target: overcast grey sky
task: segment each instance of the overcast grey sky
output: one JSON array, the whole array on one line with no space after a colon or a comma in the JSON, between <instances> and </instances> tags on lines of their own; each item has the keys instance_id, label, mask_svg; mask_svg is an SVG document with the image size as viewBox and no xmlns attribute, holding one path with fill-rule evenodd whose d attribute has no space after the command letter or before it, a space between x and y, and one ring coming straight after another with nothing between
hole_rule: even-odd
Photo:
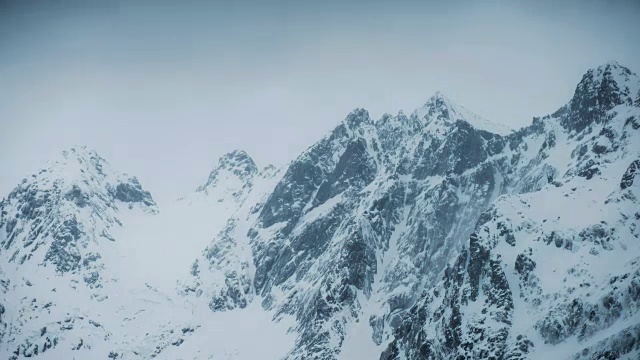
<instances>
[{"instance_id":1,"label":"overcast grey sky","mask_svg":"<svg viewBox=\"0 0 640 360\"><path fill-rule=\"evenodd\" d=\"M363 106L376 118L387 112L412 111L438 90L485 118L518 128L529 123L533 116L548 114L567 102L584 71L613 59L639 73L640 69L640 5L634 0L594 1L378 1L220 1L216 2L184 1L22 1L0 1L0 196L5 195L24 177L66 147L81 143L95 149L117 168L139 177L143 185L163 201L190 191L203 182L218 157L232 149L245 149L261 167L269 162L283 165L335 126L352 109Z\"/></svg>"}]
</instances>

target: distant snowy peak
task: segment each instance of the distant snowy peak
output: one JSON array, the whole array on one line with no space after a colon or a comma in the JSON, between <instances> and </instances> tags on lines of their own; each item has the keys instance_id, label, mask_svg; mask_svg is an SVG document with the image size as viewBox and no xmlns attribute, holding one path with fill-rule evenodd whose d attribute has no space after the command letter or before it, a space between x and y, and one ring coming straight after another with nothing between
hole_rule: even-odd
<instances>
[{"instance_id":1,"label":"distant snowy peak","mask_svg":"<svg viewBox=\"0 0 640 360\"><path fill-rule=\"evenodd\" d=\"M63 184L67 186L80 185L88 186L91 181L86 180L100 181L109 178L118 178L124 177L109 170L110 166L108 162L97 154L94 150L89 149L85 146L76 146L63 151L55 158L49 161L46 167L30 177L24 180L23 183L28 182L37 181L42 185L59 186Z\"/></svg>"},{"instance_id":2,"label":"distant snowy peak","mask_svg":"<svg viewBox=\"0 0 640 360\"><path fill-rule=\"evenodd\" d=\"M424 121L428 127L434 121L441 123L454 123L459 120L464 121L468 123L478 130L482 130L501 135L506 135L514 131L507 126L486 120L475 114L464 107L453 102L441 92L436 92L425 104L414 112L420 120Z\"/></svg>"},{"instance_id":3,"label":"distant snowy peak","mask_svg":"<svg viewBox=\"0 0 640 360\"><path fill-rule=\"evenodd\" d=\"M217 185L221 179L234 179L239 180L244 183L249 182L259 171L259 170L252 158L243 150L235 150L220 157L217 164L211 172L206 183L197 189L198 192L206 191L210 188Z\"/></svg>"},{"instance_id":4,"label":"distant snowy peak","mask_svg":"<svg viewBox=\"0 0 640 360\"><path fill-rule=\"evenodd\" d=\"M369 113L366 109L362 108L357 108L350 112L347 116L343 121L347 129L352 130L352 131L356 129L361 128L362 125L367 124L371 124L372 120Z\"/></svg>"},{"instance_id":5,"label":"distant snowy peak","mask_svg":"<svg viewBox=\"0 0 640 360\"><path fill-rule=\"evenodd\" d=\"M585 89L594 92L592 93L613 92L619 96L622 104L632 105L633 98L637 95L640 88L640 77L636 74L626 67L621 65L615 61L611 61L607 63L587 71L578 85L576 91Z\"/></svg>"},{"instance_id":6,"label":"distant snowy peak","mask_svg":"<svg viewBox=\"0 0 640 360\"><path fill-rule=\"evenodd\" d=\"M608 94L613 96L616 103L612 104L602 103L602 105L609 105L613 106L621 104L632 105L640 90L640 77L629 69L613 61L605 64L593 69L588 70L577 87L576 94L581 90L586 90L594 94Z\"/></svg>"},{"instance_id":7,"label":"distant snowy peak","mask_svg":"<svg viewBox=\"0 0 640 360\"><path fill-rule=\"evenodd\" d=\"M89 149L85 146L76 146L63 151L58 157L48 162L46 167L24 179L9 196L9 200L22 191L28 188L40 191L67 194L73 194L87 198L91 195L100 193L106 196L103 201L119 200L126 203L138 203L155 209L156 205L150 193L142 188L137 178L113 169L110 163L100 156L95 150Z\"/></svg>"},{"instance_id":8,"label":"distant snowy peak","mask_svg":"<svg viewBox=\"0 0 640 360\"><path fill-rule=\"evenodd\" d=\"M221 209L213 210L220 204L228 211L232 209L236 209L247 197L252 190L256 181L260 178L272 176L275 172L268 167L260 171L251 157L244 150L234 150L220 157L216 165L210 173L206 183L198 187L195 192L179 199L191 205L198 203L208 208L208 211L217 211Z\"/></svg>"},{"instance_id":9,"label":"distant snowy peak","mask_svg":"<svg viewBox=\"0 0 640 360\"><path fill-rule=\"evenodd\" d=\"M627 68L613 61L586 71L576 88L573 97L567 106L559 110L558 114L563 116L562 124L565 128L579 132L591 124L603 122L605 113L617 105L640 106L640 77Z\"/></svg>"},{"instance_id":10,"label":"distant snowy peak","mask_svg":"<svg viewBox=\"0 0 640 360\"><path fill-rule=\"evenodd\" d=\"M113 170L109 164L95 152L84 147L77 147L64 151L57 159L50 162L46 168L24 179L0 204L0 258L21 265L28 261L39 265L52 264L58 273L71 272L81 268L88 269L99 260L97 245L103 241L116 241L110 229L122 226L121 214L129 210L140 210L144 213L157 214L157 207L150 193L144 190L136 178ZM86 274L87 284L94 285L99 277L92 270Z\"/></svg>"},{"instance_id":11,"label":"distant snowy peak","mask_svg":"<svg viewBox=\"0 0 640 360\"><path fill-rule=\"evenodd\" d=\"M255 163L251 157L243 150L234 150L222 156L219 160L218 168L225 168L235 170L239 169L244 170L248 172L256 172L257 168Z\"/></svg>"}]
</instances>

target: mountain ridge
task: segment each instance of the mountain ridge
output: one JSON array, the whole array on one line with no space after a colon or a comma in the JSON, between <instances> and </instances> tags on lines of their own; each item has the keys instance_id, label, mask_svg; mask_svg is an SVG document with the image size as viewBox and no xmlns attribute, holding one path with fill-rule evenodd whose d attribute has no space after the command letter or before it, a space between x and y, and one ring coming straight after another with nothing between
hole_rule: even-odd
<instances>
[{"instance_id":1,"label":"mountain ridge","mask_svg":"<svg viewBox=\"0 0 640 360\"><path fill-rule=\"evenodd\" d=\"M20 302L18 314L12 309L0 317L0 344L16 358L37 355L81 351L87 354L113 346L114 358L184 357L207 358L199 349L214 349L197 339L217 319L262 311L288 327L289 339L281 339L273 358L294 359L414 358L421 359L464 357L539 358L553 353L568 359L639 355L640 343L632 324L640 315L640 266L638 197L640 107L633 94L640 91L640 81L634 73L613 61L587 71L566 106L519 129L488 132L482 119L438 93L408 117L402 112L373 120L365 109L355 109L332 131L302 153L284 169L264 168L261 172L245 151L237 150L222 156L203 186L158 216L151 196L127 176L118 177L133 190L122 194L104 185L104 199L127 204L117 214L134 205L148 208L152 226L137 218L140 232L124 231L113 238L148 242L138 251L168 257L180 250L177 241L199 244L210 240L199 254L185 251L179 264L193 256L195 262L178 277L177 296L146 282L141 301L128 305L132 314L153 298L153 315L171 308L182 317L139 318L137 324L153 323L156 327L139 346L116 334L121 329L92 326L44 333L38 337L39 328L23 314L51 320L45 328L57 328L55 315ZM32 294L34 287L12 278L0 301L6 310L14 294ZM3 199L0 232L5 236L15 213L6 211L8 202ZM106 309L117 309L118 300L105 292L98 303ZM248 358L248 348L223 353L211 352L232 358ZM70 342L67 334L84 334L80 345ZM7 266L7 252L0 249L0 271ZM98 272L110 272L107 252ZM158 253L148 250L157 244L173 249ZM67 201L82 210L82 195ZM544 266L546 258L555 260L553 270ZM77 305L91 309L95 300ZM97 277L97 284L116 284ZM26 325L15 326L6 317ZM146 229L158 226L153 236ZM96 158L89 152L80 158ZM47 207L38 214L51 214ZM47 198L38 207L51 203Z\"/></svg>"}]
</instances>

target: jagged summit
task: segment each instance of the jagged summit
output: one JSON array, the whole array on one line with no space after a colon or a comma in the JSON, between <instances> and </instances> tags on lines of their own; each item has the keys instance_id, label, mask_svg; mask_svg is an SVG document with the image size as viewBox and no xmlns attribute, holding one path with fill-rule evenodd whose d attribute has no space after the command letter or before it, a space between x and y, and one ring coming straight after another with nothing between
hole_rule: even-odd
<instances>
[{"instance_id":1,"label":"jagged summit","mask_svg":"<svg viewBox=\"0 0 640 360\"><path fill-rule=\"evenodd\" d=\"M74 146L62 151L59 155L51 160L47 164L47 169L41 170L38 175L48 173L48 177L64 178L69 180L93 173L97 175L106 176L104 169L110 167L109 163L94 150L84 145L80 146Z\"/></svg>"},{"instance_id":2,"label":"jagged summit","mask_svg":"<svg viewBox=\"0 0 640 360\"><path fill-rule=\"evenodd\" d=\"M456 113L454 108L455 106L442 92L438 91L428 99L422 107L416 110L419 118L422 119L426 117L439 120L446 120L448 121L455 120Z\"/></svg>"},{"instance_id":3,"label":"jagged summit","mask_svg":"<svg viewBox=\"0 0 640 360\"><path fill-rule=\"evenodd\" d=\"M80 206L95 199L103 202L117 200L127 203L139 203L150 207L153 213L156 205L150 193L142 188L137 177L115 170L109 162L100 156L96 151L85 146L85 145L71 147L62 151L58 156L47 162L46 166L37 172L23 179L19 185L8 195L7 202L18 201L26 194L34 193L55 195L63 194L67 200L71 199Z\"/></svg>"},{"instance_id":4,"label":"jagged summit","mask_svg":"<svg viewBox=\"0 0 640 360\"><path fill-rule=\"evenodd\" d=\"M63 150L60 154L62 158L67 159L76 158L74 159L83 158L87 159L90 158L100 157L97 152L93 149L89 148L85 145L75 145ZM103 161L105 160L101 158ZM56 161L56 159L53 160Z\"/></svg>"},{"instance_id":5,"label":"jagged summit","mask_svg":"<svg viewBox=\"0 0 640 360\"><path fill-rule=\"evenodd\" d=\"M217 164L211 172L206 183L195 190L199 192L205 190L211 186L216 184L221 176L226 177L224 178L233 177L247 181L260 171L252 158L243 150L234 150L220 157Z\"/></svg>"},{"instance_id":6,"label":"jagged summit","mask_svg":"<svg viewBox=\"0 0 640 360\"><path fill-rule=\"evenodd\" d=\"M371 123L370 113L364 108L356 108L346 116L346 117L343 121L347 128L353 130L360 126L362 124Z\"/></svg>"},{"instance_id":7,"label":"jagged summit","mask_svg":"<svg viewBox=\"0 0 640 360\"><path fill-rule=\"evenodd\" d=\"M115 241L110 229L123 224L119 217L128 209L138 209L149 214L157 214L157 207L150 193L143 188L136 178L112 169L109 163L94 151L80 145L64 151L39 172L26 178L4 199L0 203L0 229L4 229L4 234L0 234L0 244L11 256L9 263L21 265L30 260L36 264L52 265L59 274L81 269L88 269L93 260L87 260L81 264L82 258L92 259L89 248L104 239ZM86 282L91 286L97 285L98 276L89 271Z\"/></svg>"},{"instance_id":8,"label":"jagged summit","mask_svg":"<svg viewBox=\"0 0 640 360\"><path fill-rule=\"evenodd\" d=\"M440 91L438 91L429 98L425 104L414 112L419 118L427 123L427 124L435 120L440 122L449 123L453 123L458 120L466 121L478 130L482 130L501 135L506 135L512 132L512 129L504 125L495 123L482 118L460 105L456 104Z\"/></svg>"},{"instance_id":9,"label":"jagged summit","mask_svg":"<svg viewBox=\"0 0 640 360\"><path fill-rule=\"evenodd\" d=\"M580 132L592 123L602 123L605 113L617 105L640 106L640 79L635 73L615 61L611 61L588 70L583 76L576 88L573 96L568 105L561 124L569 130Z\"/></svg>"},{"instance_id":10,"label":"jagged summit","mask_svg":"<svg viewBox=\"0 0 640 360\"><path fill-rule=\"evenodd\" d=\"M640 79L637 74L633 72L628 68L615 61L611 61L597 67L590 69L583 75L582 79L576 88L576 93L574 97L585 91L594 96L601 96L599 105L607 107L611 107L620 104L632 105L633 98L637 95L640 88Z\"/></svg>"},{"instance_id":11,"label":"jagged summit","mask_svg":"<svg viewBox=\"0 0 640 360\"><path fill-rule=\"evenodd\" d=\"M514 131L510 127L489 121L475 114L464 107L455 103L440 91L438 91L428 99L424 105L414 111L411 116L414 119L418 119L418 122L412 121L411 126L422 126L427 131L441 132L443 127L447 128L457 121L465 121L478 130L484 131L500 135L507 135ZM405 122L409 119L401 109L395 117L390 114L386 113L378 120L374 121L370 118L370 114L366 109L360 108L356 108L345 117L343 123L348 130L352 131L360 127L364 124L382 123L386 123L394 119L398 119Z\"/></svg>"},{"instance_id":12,"label":"jagged summit","mask_svg":"<svg viewBox=\"0 0 640 360\"><path fill-rule=\"evenodd\" d=\"M219 165L225 165L229 164L233 165L234 162L243 162L248 161L253 162L250 156L243 150L237 149L239 150L234 150L229 152L225 154L219 158Z\"/></svg>"},{"instance_id":13,"label":"jagged summit","mask_svg":"<svg viewBox=\"0 0 640 360\"><path fill-rule=\"evenodd\" d=\"M589 70L590 71L596 70L601 71L603 71L607 69L618 69L618 70L627 74L633 74L633 73L629 68L625 66L620 64L618 61L614 60L610 60Z\"/></svg>"},{"instance_id":14,"label":"jagged summit","mask_svg":"<svg viewBox=\"0 0 640 360\"><path fill-rule=\"evenodd\" d=\"M597 67L605 67L609 66L614 67L623 68L627 70L629 70L629 69L622 65L616 60L610 60L605 63Z\"/></svg>"},{"instance_id":15,"label":"jagged summit","mask_svg":"<svg viewBox=\"0 0 640 360\"><path fill-rule=\"evenodd\" d=\"M21 182L9 195L8 200L19 198L26 190L44 193L68 194L65 196L76 198L83 203L95 194L102 194L111 199L116 199L128 203L140 203L155 209L156 205L150 193L142 188L137 178L114 169L108 161L103 158L94 150L84 145L69 148L63 151L55 158L47 162L46 166L37 172L25 178Z\"/></svg>"},{"instance_id":16,"label":"jagged summit","mask_svg":"<svg viewBox=\"0 0 640 360\"><path fill-rule=\"evenodd\" d=\"M451 103L452 105L453 101L450 98L441 91L437 90L434 94L429 97L423 106L427 106L434 103L438 102L445 103Z\"/></svg>"}]
</instances>

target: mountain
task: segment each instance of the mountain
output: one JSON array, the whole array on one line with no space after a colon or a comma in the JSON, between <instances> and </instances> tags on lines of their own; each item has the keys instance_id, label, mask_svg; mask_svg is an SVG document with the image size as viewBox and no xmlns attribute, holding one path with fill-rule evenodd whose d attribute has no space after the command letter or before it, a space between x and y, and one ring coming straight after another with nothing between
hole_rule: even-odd
<instances>
[{"instance_id":1,"label":"mountain","mask_svg":"<svg viewBox=\"0 0 640 360\"><path fill-rule=\"evenodd\" d=\"M246 323L250 321L261 330L275 334L267 340L287 341L285 324L273 324L267 313L251 308L249 313L216 316L205 306L176 292L177 280L189 276L189 266L211 239L226 223L226 217L242 204L251 189L263 179L273 178L276 171L271 165L260 172L245 152L232 152L221 157L205 185L179 199L162 207L162 211L136 178L119 172L93 151L82 146L68 150L38 173L28 177L0 203L0 357L14 359L33 357L46 359L99 358L128 358L147 359L161 356L175 360L183 350L195 355L204 350L222 356L234 356L241 334L251 332L219 328L220 323ZM227 339L220 344L211 344L200 333ZM285 351L275 346L269 351L261 351L268 356Z\"/></svg>"},{"instance_id":2,"label":"mountain","mask_svg":"<svg viewBox=\"0 0 640 360\"><path fill-rule=\"evenodd\" d=\"M0 342L11 358L35 356L57 346L65 331L77 332L78 328L95 328L95 336L104 330L97 319L98 313L85 314L86 309L74 308L74 301L80 298L88 298L97 304L117 294L120 278L117 269L107 266L117 261L118 248L129 239L120 236L121 230L131 218L157 214L157 207L149 192L145 191L136 178L114 171L109 163L92 151L80 146L63 152L59 158L49 163L47 167L24 179L0 204L0 274L2 278L2 315L0 319ZM79 340L72 346L81 348L83 341Z\"/></svg>"},{"instance_id":3,"label":"mountain","mask_svg":"<svg viewBox=\"0 0 640 360\"><path fill-rule=\"evenodd\" d=\"M423 358L500 358L509 359L542 358L599 359L636 358L640 352L640 306L639 188L634 176L640 160L639 108L631 99L640 86L639 77L616 63L610 63L587 72L577 87L574 96L567 106L504 139L506 158L512 169L522 163L524 172L517 172L518 177L538 172L546 175L550 182L514 191L509 185L477 220L465 247L448 265L436 286L425 290L394 331L394 338L380 359ZM523 163L521 153L536 153L535 158Z\"/></svg>"},{"instance_id":4,"label":"mountain","mask_svg":"<svg viewBox=\"0 0 640 360\"><path fill-rule=\"evenodd\" d=\"M13 271L26 275L25 269L33 269L33 276L50 276L57 274L95 289L103 288L110 281L102 276L103 259L100 252L117 241L117 229L122 226L123 215L136 212L151 214L157 213L157 207L149 192L144 190L136 178L113 171L108 163L94 152L80 146L63 152L62 156L37 173L25 178L0 204L0 226L4 230L0 239L4 271Z\"/></svg>"},{"instance_id":5,"label":"mountain","mask_svg":"<svg viewBox=\"0 0 640 360\"><path fill-rule=\"evenodd\" d=\"M208 194L210 190L220 188L219 184L224 184L223 188L232 189L232 194L238 196L240 191L250 186L252 178L258 173L258 168L254 162L244 150L235 150L221 157L218 162L217 166L213 169L208 178L207 182L203 185L197 188L196 192L204 192Z\"/></svg>"},{"instance_id":6,"label":"mountain","mask_svg":"<svg viewBox=\"0 0 640 360\"><path fill-rule=\"evenodd\" d=\"M484 122L453 104L442 94L437 94L409 117L400 114L373 121L365 110L356 109L332 132L293 161L262 207L256 220L250 219L247 235L253 248L253 261L256 267L253 284L266 309L297 317L296 344L286 357L292 359L304 358L310 354L319 359L378 357L382 351L387 358L417 358L430 335L442 342L447 336L433 331L432 323L439 323L444 334L457 323L452 299L444 299L440 307L422 310L439 317L431 322L412 315L425 300L421 293L448 288L452 259L457 260L469 251L469 240L478 230L478 221L498 203L525 194L538 194L549 202L559 196L560 211L566 211L564 191L575 188L575 197L582 202L590 194L603 194L614 190L629 165L638 159L638 135L633 125L639 111L626 100L638 87L638 77L616 64L607 64L586 73L568 106L549 116L535 119L532 125L514 132L491 132ZM467 353L455 342L448 348L425 353L424 358L450 358ZM584 113L581 103L595 103L597 108L587 107L591 117L587 125L581 125ZM494 347L518 347L517 333ZM635 219L632 202L623 207L622 218ZM581 339L584 347L595 346L597 330L592 336ZM619 230L627 249L633 249L630 235ZM570 225L575 234L589 234L588 224L582 228ZM591 259L594 273L608 267ZM545 202L539 202L533 213L546 213ZM541 349L545 343L559 344L539 337L534 340ZM600 215L592 215L593 226L606 219ZM632 262L638 251L629 251L624 259ZM628 224L610 220L616 228L625 229ZM558 300L557 294L573 290L562 289L547 297ZM518 325L525 328L531 319L523 317ZM517 241L520 234L513 231L508 241ZM474 309L485 310L484 303L476 303ZM476 326L469 325L462 331L473 332ZM601 183L613 185L611 189L601 188ZM449 315L448 322L442 321L443 314ZM524 311L541 313L539 308ZM484 266L475 271L485 274ZM482 334L469 343L477 343ZM574 204L586 211L584 204ZM613 331L605 325L600 330Z\"/></svg>"},{"instance_id":7,"label":"mountain","mask_svg":"<svg viewBox=\"0 0 640 360\"><path fill-rule=\"evenodd\" d=\"M19 185L1 204L0 231L0 311L0 346L14 359L30 356L193 359L434 359L637 358L640 354L640 205L640 78L628 69L612 61L586 72L568 103L550 115L534 118L532 124L516 131L483 119L438 92L410 114L385 115L374 121L365 109L355 109L333 130L301 154L284 169L259 168L245 152L237 150L222 156L202 187L167 206L158 206L135 179L115 172L93 152L81 148L68 151L61 160Z\"/></svg>"},{"instance_id":8,"label":"mountain","mask_svg":"<svg viewBox=\"0 0 640 360\"><path fill-rule=\"evenodd\" d=\"M253 294L252 287L253 266L251 248L244 238L246 231L236 219L240 217L247 220L255 217L256 210L263 199L274 186L279 170L270 165L259 171L252 159L243 151L234 151L222 157L218 165L212 172L206 185L198 188L197 192L206 191L219 192L220 188L231 189L225 192L237 201L225 210L229 212L219 217L220 223L216 231L208 234L217 236L196 258L190 265L190 276L181 280L179 290L181 294L206 299L209 308L213 311L231 310L237 308L245 308L252 299ZM223 181L216 185L222 173L226 175ZM201 212L210 216L212 212Z\"/></svg>"}]
</instances>

